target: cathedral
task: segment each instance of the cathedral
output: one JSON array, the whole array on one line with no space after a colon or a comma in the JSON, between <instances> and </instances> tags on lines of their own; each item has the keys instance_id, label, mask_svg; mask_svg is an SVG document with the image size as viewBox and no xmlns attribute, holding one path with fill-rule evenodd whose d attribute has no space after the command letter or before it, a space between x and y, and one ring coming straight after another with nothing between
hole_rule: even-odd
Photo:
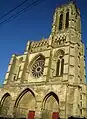
<instances>
[{"instance_id":1,"label":"cathedral","mask_svg":"<svg viewBox=\"0 0 87 119\"><path fill-rule=\"evenodd\" d=\"M67 119L74 118L74 119L78 118L78 119L87 117L87 95L86 74L85 69L84 48L84 44L82 43L81 24L80 12L75 3L71 1L67 4L62 5L55 9L53 16L52 29L50 34L48 38L42 38L41 40L37 41L28 41L28 42L25 49L24 54L21 55L13 54L10 60L3 85L4 86L0 88L0 118L3 119Z\"/></svg>"}]
</instances>

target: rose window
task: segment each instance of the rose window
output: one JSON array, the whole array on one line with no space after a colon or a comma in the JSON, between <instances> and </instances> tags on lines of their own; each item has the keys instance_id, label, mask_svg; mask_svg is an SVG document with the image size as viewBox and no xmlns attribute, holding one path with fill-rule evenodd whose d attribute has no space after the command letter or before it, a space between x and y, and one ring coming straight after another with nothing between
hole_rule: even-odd
<instances>
[{"instance_id":1,"label":"rose window","mask_svg":"<svg viewBox=\"0 0 87 119\"><path fill-rule=\"evenodd\" d=\"M32 68L31 72L32 70L32 75L37 78L39 78L42 74L43 76L44 64L44 60L38 60L33 64Z\"/></svg>"}]
</instances>

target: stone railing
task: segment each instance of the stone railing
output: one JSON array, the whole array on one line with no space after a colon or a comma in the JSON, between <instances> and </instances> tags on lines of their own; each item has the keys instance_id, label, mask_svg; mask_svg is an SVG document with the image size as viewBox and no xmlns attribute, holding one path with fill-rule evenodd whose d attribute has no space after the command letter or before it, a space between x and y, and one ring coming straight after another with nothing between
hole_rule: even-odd
<instances>
[{"instance_id":1,"label":"stone railing","mask_svg":"<svg viewBox=\"0 0 87 119\"><path fill-rule=\"evenodd\" d=\"M44 39L43 40L32 42L30 46L30 52L34 52L46 49L48 47L49 43L49 41Z\"/></svg>"},{"instance_id":2,"label":"stone railing","mask_svg":"<svg viewBox=\"0 0 87 119\"><path fill-rule=\"evenodd\" d=\"M56 38L52 40L52 46L54 47L58 47L59 45L63 45L66 41L66 36L65 35L61 36L61 35Z\"/></svg>"}]
</instances>

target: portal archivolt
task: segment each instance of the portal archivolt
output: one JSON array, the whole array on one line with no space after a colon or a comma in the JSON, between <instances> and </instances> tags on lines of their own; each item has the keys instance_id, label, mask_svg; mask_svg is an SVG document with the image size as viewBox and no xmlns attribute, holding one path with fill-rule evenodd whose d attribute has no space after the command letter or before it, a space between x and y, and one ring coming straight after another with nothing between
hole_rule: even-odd
<instances>
[{"instance_id":1,"label":"portal archivolt","mask_svg":"<svg viewBox=\"0 0 87 119\"><path fill-rule=\"evenodd\" d=\"M43 119L52 119L52 118L54 114L55 113L58 117L59 115L59 101L58 96L53 92L49 92L51 93L48 93L45 97L43 101Z\"/></svg>"},{"instance_id":2,"label":"portal archivolt","mask_svg":"<svg viewBox=\"0 0 87 119\"><path fill-rule=\"evenodd\" d=\"M35 104L36 100L35 102L35 96L33 92L28 88L26 89L20 94L16 100L14 108L14 116L19 118L23 117L21 118L25 117L24 118L28 116L29 111L35 111Z\"/></svg>"},{"instance_id":3,"label":"portal archivolt","mask_svg":"<svg viewBox=\"0 0 87 119\"><path fill-rule=\"evenodd\" d=\"M2 98L0 102L0 115L6 116L8 112L10 106L11 98L11 97L9 93L5 93Z\"/></svg>"}]
</instances>

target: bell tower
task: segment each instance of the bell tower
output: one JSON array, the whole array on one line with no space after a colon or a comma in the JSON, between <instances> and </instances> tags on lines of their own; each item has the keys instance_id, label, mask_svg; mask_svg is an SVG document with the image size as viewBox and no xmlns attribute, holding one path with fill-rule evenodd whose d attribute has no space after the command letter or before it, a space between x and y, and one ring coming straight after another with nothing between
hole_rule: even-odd
<instances>
[{"instance_id":1,"label":"bell tower","mask_svg":"<svg viewBox=\"0 0 87 119\"><path fill-rule=\"evenodd\" d=\"M62 33L66 33L68 38L65 40L70 41L78 42L81 41L81 23L80 16L80 12L76 5L72 0L69 4L61 5L60 7L56 8L56 9L53 16L52 30L51 35L53 39L55 35L55 37Z\"/></svg>"},{"instance_id":2,"label":"bell tower","mask_svg":"<svg viewBox=\"0 0 87 119\"><path fill-rule=\"evenodd\" d=\"M66 90L65 93L61 91L63 97L63 93L65 96L65 104L64 102L62 104L61 103L61 101L60 100L60 105L62 105L64 103L65 107L65 112L64 110L65 116L65 118L72 116L77 117L85 117L86 115L87 104L85 100L86 100L86 96L87 95L83 95L83 91L86 94L86 77L85 68L84 49L84 44L82 43L81 32L81 21L80 12L76 5L72 0L69 4L62 5L57 8L56 9L53 16L53 20L51 33L49 38L52 40L52 45L51 43L52 49L52 56L51 69L49 70L53 69L53 73L49 73L54 76L52 78L51 76L51 81L61 84L61 87L62 85L64 90L64 86L66 87L65 90ZM63 110L61 110L62 107L60 107L60 113L61 117L63 118L62 112ZM61 90L60 88L57 90ZM52 72L51 70L50 72ZM57 87L58 89L58 86Z\"/></svg>"}]
</instances>

